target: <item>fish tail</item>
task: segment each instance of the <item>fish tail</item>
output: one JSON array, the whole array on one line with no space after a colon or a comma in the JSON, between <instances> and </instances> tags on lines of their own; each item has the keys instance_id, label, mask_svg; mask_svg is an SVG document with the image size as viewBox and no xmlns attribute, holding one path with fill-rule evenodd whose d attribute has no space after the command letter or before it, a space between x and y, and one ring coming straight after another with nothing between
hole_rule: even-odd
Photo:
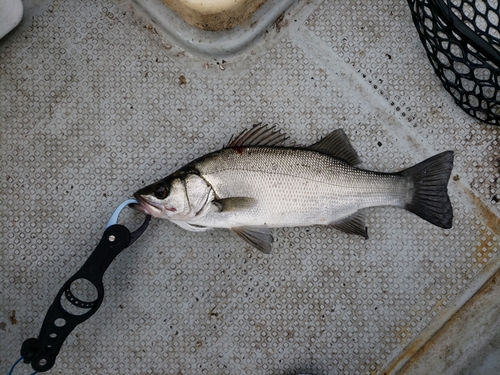
<instances>
[{"instance_id":1,"label":"fish tail","mask_svg":"<svg viewBox=\"0 0 500 375\"><path fill-rule=\"evenodd\" d=\"M412 183L413 187L411 200L406 204L405 208L429 222L439 227L447 229L452 227L453 213L450 199L448 195L447 186L453 166L454 155L453 151L445 151L401 172L401 175L408 178Z\"/></svg>"}]
</instances>

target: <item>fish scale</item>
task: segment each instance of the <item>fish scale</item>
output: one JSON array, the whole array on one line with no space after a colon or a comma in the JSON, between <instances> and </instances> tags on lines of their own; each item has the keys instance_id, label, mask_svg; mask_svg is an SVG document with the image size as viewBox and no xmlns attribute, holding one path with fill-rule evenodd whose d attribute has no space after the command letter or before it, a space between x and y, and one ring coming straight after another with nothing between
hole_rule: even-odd
<instances>
[{"instance_id":1,"label":"fish scale","mask_svg":"<svg viewBox=\"0 0 500 375\"><path fill-rule=\"evenodd\" d=\"M333 223L354 213L360 209L373 206L387 205L404 206L410 186L409 181L401 176L377 173L358 169L324 154L308 150L281 148L251 147L236 150L229 148L213 154L192 165L214 189L217 197L224 198L242 196L256 198L256 205L246 210L224 214L215 211L205 217L192 220L193 224L216 227L246 226L250 225L271 227L298 226Z\"/></svg>"}]
</instances>

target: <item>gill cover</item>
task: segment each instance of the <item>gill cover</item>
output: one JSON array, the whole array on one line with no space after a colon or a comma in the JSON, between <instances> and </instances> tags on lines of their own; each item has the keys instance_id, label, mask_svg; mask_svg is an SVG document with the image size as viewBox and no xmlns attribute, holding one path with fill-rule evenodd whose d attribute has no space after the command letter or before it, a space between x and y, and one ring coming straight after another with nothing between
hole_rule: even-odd
<instances>
[{"instance_id":1,"label":"gill cover","mask_svg":"<svg viewBox=\"0 0 500 375\"><path fill-rule=\"evenodd\" d=\"M187 221L193 218L202 211L205 206L213 197L213 193L211 188L204 179L196 174L186 173L179 176L172 175L140 190L134 194L139 203L135 208L148 213L155 217L169 219L173 221Z\"/></svg>"}]
</instances>

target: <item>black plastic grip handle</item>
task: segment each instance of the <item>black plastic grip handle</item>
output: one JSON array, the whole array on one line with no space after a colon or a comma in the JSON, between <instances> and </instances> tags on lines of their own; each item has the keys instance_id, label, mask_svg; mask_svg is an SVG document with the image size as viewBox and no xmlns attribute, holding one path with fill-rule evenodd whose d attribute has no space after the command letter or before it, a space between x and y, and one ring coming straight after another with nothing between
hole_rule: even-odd
<instances>
[{"instance_id":1,"label":"black plastic grip handle","mask_svg":"<svg viewBox=\"0 0 500 375\"><path fill-rule=\"evenodd\" d=\"M38 372L45 372L52 368L59 352L65 340L77 325L90 318L98 309L103 301L104 289L102 280L105 272L111 263L119 253L133 243L146 229L151 217L147 216L145 221L139 229L132 233L124 226L119 224L112 225L106 229L101 240L96 248L81 268L69 279L64 284L56 296L45 317L38 339L34 338L27 339L22 345L21 352L25 363L31 363L32 368ZM76 282L83 282L92 284L98 296L92 301L83 301L76 297L71 289L72 284ZM68 311L67 307L73 305L77 311L84 313L78 314Z\"/></svg>"}]
</instances>

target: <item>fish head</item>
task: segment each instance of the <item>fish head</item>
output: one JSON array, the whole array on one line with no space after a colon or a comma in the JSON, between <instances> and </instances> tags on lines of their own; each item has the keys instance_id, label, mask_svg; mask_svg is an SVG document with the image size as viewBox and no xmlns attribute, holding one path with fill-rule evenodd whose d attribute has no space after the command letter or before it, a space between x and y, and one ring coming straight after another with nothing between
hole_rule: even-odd
<instances>
[{"instance_id":1,"label":"fish head","mask_svg":"<svg viewBox=\"0 0 500 375\"><path fill-rule=\"evenodd\" d=\"M184 186L180 178L171 178L167 177L137 191L134 196L139 203L132 206L135 209L151 216L161 218L171 219L180 214L183 214L187 209L188 204Z\"/></svg>"},{"instance_id":2,"label":"fish head","mask_svg":"<svg viewBox=\"0 0 500 375\"><path fill-rule=\"evenodd\" d=\"M198 175L189 173L178 176L171 176L156 182L137 191L134 195L138 203L131 206L135 209L151 216L161 218L178 221L187 221L197 216L212 199L213 195L213 191L206 181Z\"/></svg>"}]
</instances>

